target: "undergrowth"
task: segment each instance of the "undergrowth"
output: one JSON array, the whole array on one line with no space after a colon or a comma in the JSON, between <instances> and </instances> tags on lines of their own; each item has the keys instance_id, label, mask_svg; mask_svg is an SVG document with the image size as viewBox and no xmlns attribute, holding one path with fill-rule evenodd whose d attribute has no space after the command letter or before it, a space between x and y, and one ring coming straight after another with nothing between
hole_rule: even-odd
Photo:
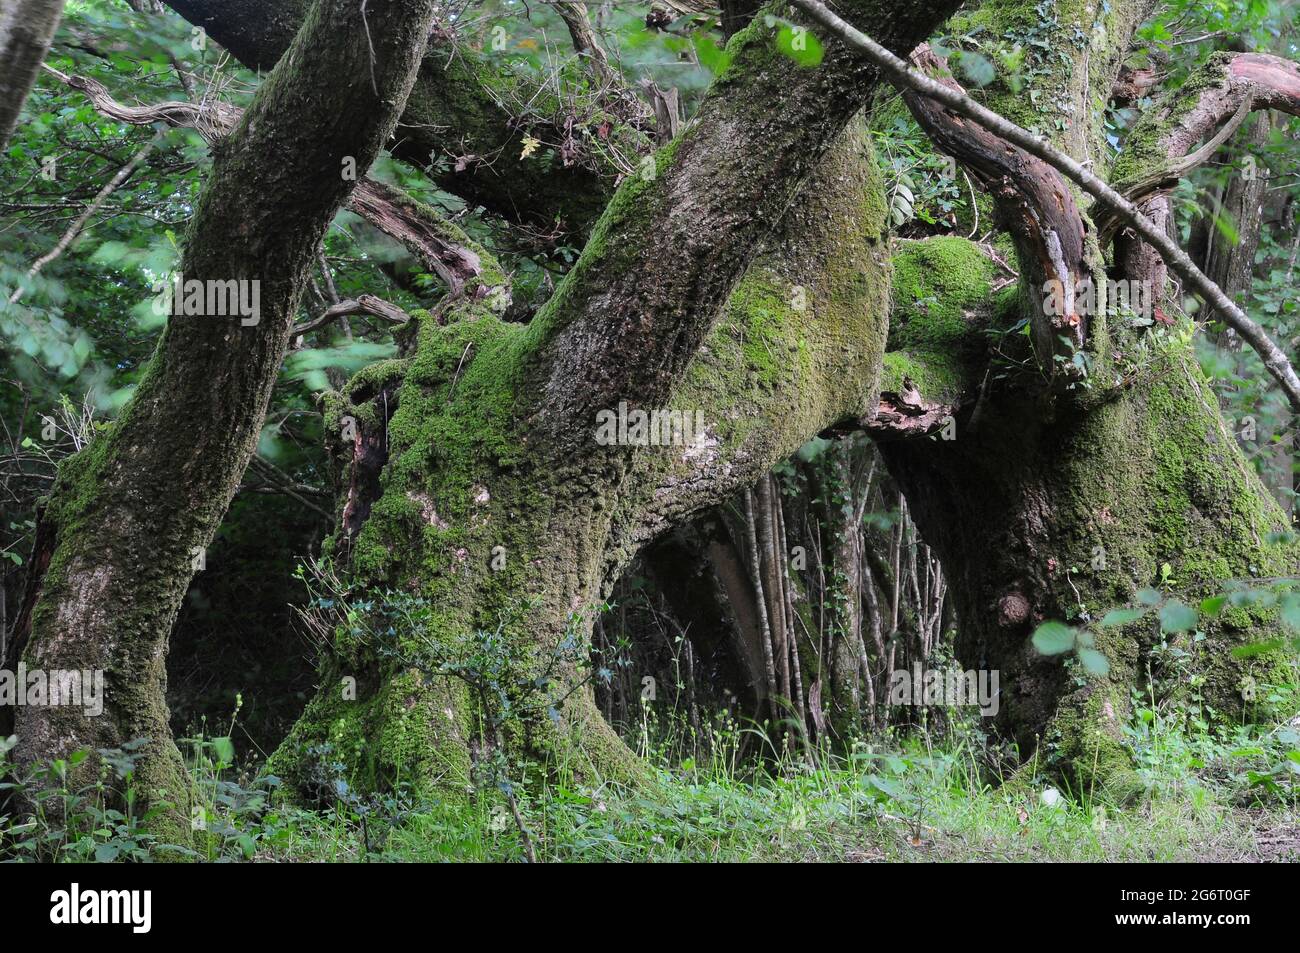
<instances>
[{"instance_id":1,"label":"undergrowth","mask_svg":"<svg viewBox=\"0 0 1300 953\"><path fill-rule=\"evenodd\" d=\"M472 800L414 800L407 791L363 795L351 789L327 746L313 752L319 764L318 804L308 810L278 795L278 779L237 767L230 734L184 740L195 792L194 845L184 849L158 843L148 832L149 815L133 811L133 749L99 751L100 779L87 787L67 788L68 764L56 763L21 778L7 758L13 739L0 743L0 788L11 806L0 810L0 858L11 861L524 861L531 850L538 861L1209 860L1300 859L1296 778L1300 770L1300 734L1294 726L1242 726L1212 734L1176 706L1138 705L1126 734L1148 794L1139 803L1122 809L1085 791L1060 791L1028 768L1007 776L974 723L947 725L939 737L922 730L874 745L858 741L848 753L791 750L779 755L766 740L771 733L722 718L698 731L676 718L646 718L630 741L656 768L651 780L634 791L612 784L583 784L570 764L550 764L536 782L513 789L523 828L498 787L484 786Z\"/></svg>"}]
</instances>

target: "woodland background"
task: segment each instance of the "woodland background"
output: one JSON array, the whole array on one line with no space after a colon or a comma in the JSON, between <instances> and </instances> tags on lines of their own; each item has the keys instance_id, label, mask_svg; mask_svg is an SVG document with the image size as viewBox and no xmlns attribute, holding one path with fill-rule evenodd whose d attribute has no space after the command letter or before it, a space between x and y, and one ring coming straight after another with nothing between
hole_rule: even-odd
<instances>
[{"instance_id":1,"label":"woodland background","mask_svg":"<svg viewBox=\"0 0 1300 953\"><path fill-rule=\"evenodd\" d=\"M945 568L917 531L908 501L867 434L816 436L755 483L653 541L620 575L594 625L589 680L602 715L657 771L654 792L634 796L506 763L494 777L501 793L462 804L428 804L400 787L371 792L320 749L314 805L282 806L259 770L312 699L344 589L321 547L339 521L325 400L354 374L398 356L401 332L392 317L435 307L452 289L399 243L350 210L337 215L311 273L254 458L185 595L167 653L167 703L214 836L199 851L213 858L498 857L716 858L758 856L859 858L1294 857L1297 731L1282 721L1215 726L1191 694L1137 697L1126 737L1145 787L1137 804L1119 806L1077 789L1060 804L1048 763L1023 771L1010 744L966 712L885 705L891 670L952 662L959 623ZM173 11L149 0L72 0L21 123L0 160L0 560L0 658L23 601L39 511L62 461L88 445L129 400L165 320L151 310L153 284L177 268L196 199L212 168L213 143L194 127L122 122L86 93L97 82L116 105L250 103L260 78ZM448 146L423 164L383 153L369 174L429 204L497 259L513 285L506 322L529 322L577 260L584 242L565 220L510 221L438 185L457 164L491 161L612 183L637 174L642 155L678 132L728 61L721 12L695 3L585 5L600 54L593 72L561 5L489 1L445 5L438 27L504 76L498 104L523 130L519 149L487 159ZM1261 111L1172 191L1173 233L1207 272L1294 358L1300 338L1295 282L1300 251L1300 127L1294 117ZM1162 88L1176 89L1217 50L1260 50L1295 58L1294 5L1273 0L1172 0L1142 25L1104 121L1115 148ZM933 145L892 91L877 105L871 126L896 250L937 235L973 238L1003 267L982 293L992 297L1015 282L1015 252L983 193ZM1211 319L1195 341L1196 355L1245 454L1289 519L1296 518L1298 421L1249 348ZM934 40L968 91L1009 83L1033 97L1037 57L1050 56L1051 30L1003 35L942 27ZM142 858L158 848L143 825L90 795L79 808L107 833L85 839L62 823L6 829L0 810L0 851ZM1262 687L1269 710L1287 711L1298 687L1295 679ZM902 301L933 278L898 267L892 294ZM1173 646L1163 681L1195 683ZM757 645L771 652L774 692L758 683ZM814 37L811 51L785 43L791 71L822 52ZM1052 23L1054 0L1042 0L1040 22ZM824 680L799 671L812 658Z\"/></svg>"}]
</instances>

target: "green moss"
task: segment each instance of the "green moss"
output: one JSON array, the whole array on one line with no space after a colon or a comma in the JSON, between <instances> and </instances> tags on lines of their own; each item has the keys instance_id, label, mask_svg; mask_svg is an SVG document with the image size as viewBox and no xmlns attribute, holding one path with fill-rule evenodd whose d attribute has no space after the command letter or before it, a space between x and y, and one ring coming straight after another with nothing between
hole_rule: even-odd
<instances>
[{"instance_id":1,"label":"green moss","mask_svg":"<svg viewBox=\"0 0 1300 953\"><path fill-rule=\"evenodd\" d=\"M740 319L743 353L750 368L760 381L769 386L775 385L780 377L794 372L796 364L790 360L786 325L794 315L796 298L807 293L801 288L783 284L770 272L757 271L738 287L729 301L728 310Z\"/></svg>"},{"instance_id":2,"label":"green moss","mask_svg":"<svg viewBox=\"0 0 1300 953\"><path fill-rule=\"evenodd\" d=\"M1176 89L1172 89L1153 107L1143 111L1125 139L1113 167L1110 181L1122 192L1125 184L1168 167L1171 163L1167 143L1168 138L1199 102L1206 90L1225 85L1228 81L1228 65L1235 54L1230 52L1217 52L1190 74Z\"/></svg>"},{"instance_id":3,"label":"green moss","mask_svg":"<svg viewBox=\"0 0 1300 953\"><path fill-rule=\"evenodd\" d=\"M973 324L978 314L988 306L995 266L975 243L959 237L944 236L902 244L893 259L892 311L888 346L890 350L912 349L926 351L959 353L971 349Z\"/></svg>"},{"instance_id":4,"label":"green moss","mask_svg":"<svg viewBox=\"0 0 1300 953\"><path fill-rule=\"evenodd\" d=\"M899 351L892 351L884 354L880 390L898 393L904 389L904 378L908 378L926 400L941 403L952 403L960 397L968 385L967 379L961 368L942 356L927 352L916 355Z\"/></svg>"}]
</instances>

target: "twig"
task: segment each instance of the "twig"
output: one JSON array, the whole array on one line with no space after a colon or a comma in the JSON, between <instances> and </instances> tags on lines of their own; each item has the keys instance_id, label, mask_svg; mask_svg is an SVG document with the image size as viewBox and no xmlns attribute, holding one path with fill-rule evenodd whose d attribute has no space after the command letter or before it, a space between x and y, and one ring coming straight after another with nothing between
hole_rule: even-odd
<instances>
[{"instance_id":1,"label":"twig","mask_svg":"<svg viewBox=\"0 0 1300 953\"><path fill-rule=\"evenodd\" d=\"M143 146L132 158L99 192L78 218L69 226L55 246L32 265L26 275L28 282L39 274L44 267L61 256L72 243L81 233L90 219L103 205L112 194L123 184L146 159L161 137L161 132ZM28 286L20 284L9 297L9 304L15 304L22 298Z\"/></svg>"}]
</instances>

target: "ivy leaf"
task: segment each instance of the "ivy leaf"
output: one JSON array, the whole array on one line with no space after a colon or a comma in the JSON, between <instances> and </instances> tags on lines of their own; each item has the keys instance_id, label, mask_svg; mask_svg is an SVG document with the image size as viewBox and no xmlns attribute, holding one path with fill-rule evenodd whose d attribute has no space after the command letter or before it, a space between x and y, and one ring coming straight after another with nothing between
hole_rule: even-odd
<instances>
[{"instance_id":1,"label":"ivy leaf","mask_svg":"<svg viewBox=\"0 0 1300 953\"><path fill-rule=\"evenodd\" d=\"M1053 620L1042 624L1035 631L1032 638L1032 642L1036 650L1041 654L1047 656L1057 655L1068 651L1074 647L1075 639L1075 630L1064 624Z\"/></svg>"}]
</instances>

